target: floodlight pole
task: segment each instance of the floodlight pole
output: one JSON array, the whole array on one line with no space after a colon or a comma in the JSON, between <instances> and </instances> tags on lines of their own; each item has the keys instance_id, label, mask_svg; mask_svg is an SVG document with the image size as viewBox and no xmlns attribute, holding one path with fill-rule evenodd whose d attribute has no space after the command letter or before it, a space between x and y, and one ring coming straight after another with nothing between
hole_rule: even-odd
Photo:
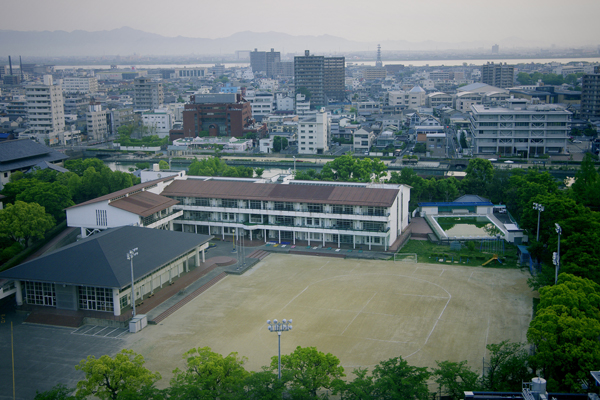
<instances>
[{"instance_id":1,"label":"floodlight pole","mask_svg":"<svg viewBox=\"0 0 600 400\"><path fill-rule=\"evenodd\" d=\"M537 236L536 241L540 242L539 241L539 234L540 222L540 218L541 212L545 211L544 210L544 206L540 204L536 203L533 203L533 209L538 211L538 215L537 232Z\"/></svg>"},{"instance_id":2,"label":"floodlight pole","mask_svg":"<svg viewBox=\"0 0 600 400\"><path fill-rule=\"evenodd\" d=\"M130 260L131 276L131 289L132 310L132 315L134 318L136 314L135 303L134 279L133 261L133 258L138 255L138 248L136 247L128 252L127 255L127 259Z\"/></svg>"},{"instance_id":3,"label":"floodlight pole","mask_svg":"<svg viewBox=\"0 0 600 400\"><path fill-rule=\"evenodd\" d=\"M557 279L558 273L560 266L560 240L562 232L562 229L558 223L555 223L556 229L556 231L558 235L558 245L556 257L553 261L554 261L555 267L555 286L557 283Z\"/></svg>"},{"instance_id":4,"label":"floodlight pole","mask_svg":"<svg viewBox=\"0 0 600 400\"><path fill-rule=\"evenodd\" d=\"M268 327L269 332L277 332L278 336L278 379L281 380L281 335L283 331L292 331L292 319L288 320L284 319L280 322L276 319L272 320L274 321L269 320L267 321Z\"/></svg>"}]
</instances>

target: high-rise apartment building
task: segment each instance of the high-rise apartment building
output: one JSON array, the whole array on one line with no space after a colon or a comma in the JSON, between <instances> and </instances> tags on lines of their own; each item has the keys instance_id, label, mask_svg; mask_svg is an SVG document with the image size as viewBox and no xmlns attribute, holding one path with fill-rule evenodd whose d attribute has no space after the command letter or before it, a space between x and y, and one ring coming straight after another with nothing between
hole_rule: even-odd
<instances>
[{"instance_id":1,"label":"high-rise apartment building","mask_svg":"<svg viewBox=\"0 0 600 400\"><path fill-rule=\"evenodd\" d=\"M265 74L268 78L273 78L276 74L276 63L279 63L281 61L280 56L280 52L275 52L273 47L270 52L259 51L256 49L252 52L250 52L250 59L252 71L255 73L261 72Z\"/></svg>"},{"instance_id":2,"label":"high-rise apartment building","mask_svg":"<svg viewBox=\"0 0 600 400\"><path fill-rule=\"evenodd\" d=\"M345 98L345 57L324 57L324 91L329 103L330 102L342 102Z\"/></svg>"},{"instance_id":3,"label":"high-rise apartment building","mask_svg":"<svg viewBox=\"0 0 600 400\"><path fill-rule=\"evenodd\" d=\"M581 105L581 113L584 118L600 118L600 67L595 66L593 74L587 74L583 75L582 80Z\"/></svg>"},{"instance_id":4,"label":"high-rise apartment building","mask_svg":"<svg viewBox=\"0 0 600 400\"><path fill-rule=\"evenodd\" d=\"M309 94L310 103L313 108L318 108L327 105L329 101L342 101L345 97L345 57L328 57L311 55L307 49L304 56L298 56L294 58L294 66L295 88L297 93Z\"/></svg>"},{"instance_id":5,"label":"high-rise apartment building","mask_svg":"<svg viewBox=\"0 0 600 400\"><path fill-rule=\"evenodd\" d=\"M134 110L151 110L161 108L164 102L164 97L162 83L153 81L149 78L145 77L141 77L134 80Z\"/></svg>"},{"instance_id":6,"label":"high-rise apartment building","mask_svg":"<svg viewBox=\"0 0 600 400\"><path fill-rule=\"evenodd\" d=\"M60 144L65 128L65 123L63 97L63 92L61 87L57 85L53 85L52 75L44 75L44 84L27 86L26 92L27 112L29 132L35 135L40 142L52 145Z\"/></svg>"},{"instance_id":7,"label":"high-rise apartment building","mask_svg":"<svg viewBox=\"0 0 600 400\"><path fill-rule=\"evenodd\" d=\"M514 86L514 66L500 63L500 64L489 63L482 65L482 83L501 88L508 88Z\"/></svg>"}]
</instances>

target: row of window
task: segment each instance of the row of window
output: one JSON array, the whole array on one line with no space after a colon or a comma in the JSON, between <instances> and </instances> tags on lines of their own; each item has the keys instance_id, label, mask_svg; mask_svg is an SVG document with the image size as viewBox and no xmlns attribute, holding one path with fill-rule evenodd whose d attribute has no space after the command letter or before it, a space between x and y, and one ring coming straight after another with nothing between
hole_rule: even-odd
<instances>
[{"instance_id":1,"label":"row of window","mask_svg":"<svg viewBox=\"0 0 600 400\"><path fill-rule=\"evenodd\" d=\"M342 214L355 214L354 206L346 205L330 205L330 211L326 211L326 205L322 204L306 203L306 206L296 210L293 202L288 202L274 201L272 208L268 208L267 203L259 200L250 200L224 199L218 200L211 202L212 199L195 197L169 196L182 204L187 205L209 207L239 208L258 209L267 209L291 211L312 212L322 213L326 212ZM386 216L387 212L385 207L366 207L362 215ZM363 207L360 207L361 211Z\"/></svg>"}]
</instances>

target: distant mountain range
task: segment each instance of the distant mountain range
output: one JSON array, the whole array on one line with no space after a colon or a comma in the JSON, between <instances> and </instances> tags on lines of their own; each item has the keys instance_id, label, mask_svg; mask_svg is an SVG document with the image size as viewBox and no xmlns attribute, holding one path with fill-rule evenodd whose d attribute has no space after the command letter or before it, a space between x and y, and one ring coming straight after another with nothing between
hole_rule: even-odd
<instances>
[{"instance_id":1,"label":"distant mountain range","mask_svg":"<svg viewBox=\"0 0 600 400\"><path fill-rule=\"evenodd\" d=\"M79 30L71 32L61 31L26 31L0 30L0 56L5 57L9 55L36 56L40 57L99 56L130 55L134 54L150 56L207 55L222 55L231 54L239 50L252 50L256 48L266 52L272 48L283 53L300 53L306 50L316 53L336 53L366 51L376 51L377 43L357 42L330 35L312 36L296 36L275 32L260 33L247 31L236 33L228 37L215 39L180 37L167 37L130 28L124 27L119 29L91 32ZM493 43L478 41L455 43L427 41L423 42L410 42L403 40L380 41L383 51L431 51L481 49L489 49ZM502 46L512 46L527 47L536 45L514 37L498 42Z\"/></svg>"}]
</instances>

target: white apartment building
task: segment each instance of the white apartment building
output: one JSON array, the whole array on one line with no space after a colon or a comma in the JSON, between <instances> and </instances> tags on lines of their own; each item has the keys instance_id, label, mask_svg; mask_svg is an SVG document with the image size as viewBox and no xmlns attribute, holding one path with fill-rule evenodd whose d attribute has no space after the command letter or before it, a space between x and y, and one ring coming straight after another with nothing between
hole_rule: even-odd
<instances>
[{"instance_id":1,"label":"white apartment building","mask_svg":"<svg viewBox=\"0 0 600 400\"><path fill-rule=\"evenodd\" d=\"M86 119L88 140L93 140L98 141L106 139L108 135L107 114L107 110L102 110L102 106L98 103L93 103L89 105L88 111L86 114Z\"/></svg>"},{"instance_id":2,"label":"white apartment building","mask_svg":"<svg viewBox=\"0 0 600 400\"><path fill-rule=\"evenodd\" d=\"M353 132L353 151L359 153L363 153L368 152L372 145L375 139L375 134L366 130L362 128Z\"/></svg>"},{"instance_id":3,"label":"white apartment building","mask_svg":"<svg viewBox=\"0 0 600 400\"><path fill-rule=\"evenodd\" d=\"M252 117L260 120L264 117L267 116L273 112L274 96L272 93L256 93L252 91L248 91L244 99L251 103L252 111Z\"/></svg>"},{"instance_id":4,"label":"white apartment building","mask_svg":"<svg viewBox=\"0 0 600 400\"><path fill-rule=\"evenodd\" d=\"M63 77L62 87L64 92L69 94L74 93L90 94L98 92L99 87L97 78L93 77Z\"/></svg>"},{"instance_id":5,"label":"white apartment building","mask_svg":"<svg viewBox=\"0 0 600 400\"><path fill-rule=\"evenodd\" d=\"M38 141L52 145L60 144L65 127L64 106L62 88L57 85L53 85L52 75L44 75L44 84L27 86L26 89L27 114L29 130L28 132L36 137Z\"/></svg>"},{"instance_id":6,"label":"white apartment building","mask_svg":"<svg viewBox=\"0 0 600 400\"><path fill-rule=\"evenodd\" d=\"M241 235L247 238L295 245L299 240L314 246L334 246L339 248L343 244L354 247L358 245L379 246L386 250L408 226L410 189L403 185L393 185L302 181L286 180L280 184L267 183L263 180L208 178L191 179L175 180L164 189L161 194L178 202L172 209L183 211L183 217L173 221L173 230L223 236Z\"/></svg>"},{"instance_id":7,"label":"white apartment building","mask_svg":"<svg viewBox=\"0 0 600 400\"><path fill-rule=\"evenodd\" d=\"M323 108L315 114L301 118L298 123L298 154L324 154L329 148L330 118Z\"/></svg>"},{"instance_id":8,"label":"white apartment building","mask_svg":"<svg viewBox=\"0 0 600 400\"><path fill-rule=\"evenodd\" d=\"M390 91L388 97L390 106L404 106L407 108L411 108L415 109L419 107L424 107L426 104L427 95L426 91L422 88L416 84L411 90L407 91Z\"/></svg>"},{"instance_id":9,"label":"white apartment building","mask_svg":"<svg viewBox=\"0 0 600 400\"><path fill-rule=\"evenodd\" d=\"M279 87L279 81L274 79L260 79L258 83L259 83L259 88L262 90L269 90L274 91L278 89Z\"/></svg>"},{"instance_id":10,"label":"white apartment building","mask_svg":"<svg viewBox=\"0 0 600 400\"><path fill-rule=\"evenodd\" d=\"M259 149L261 153L271 153L273 150L273 138L269 137L270 138L263 138L259 140Z\"/></svg>"},{"instance_id":11,"label":"white apartment building","mask_svg":"<svg viewBox=\"0 0 600 400\"><path fill-rule=\"evenodd\" d=\"M275 101L276 105L276 109L279 111L293 111L294 109L294 99L290 97L285 96L282 94L278 94Z\"/></svg>"},{"instance_id":12,"label":"white apartment building","mask_svg":"<svg viewBox=\"0 0 600 400\"><path fill-rule=\"evenodd\" d=\"M161 139L169 135L169 131L173 129L174 117L173 113L167 109L158 109L142 113L142 120L143 126L148 128L148 134L153 135L158 135Z\"/></svg>"},{"instance_id":13,"label":"white apartment building","mask_svg":"<svg viewBox=\"0 0 600 400\"><path fill-rule=\"evenodd\" d=\"M299 115L309 114L311 112L310 109L310 100L306 100L306 99L305 95L301 94L297 94L296 97L296 114Z\"/></svg>"},{"instance_id":14,"label":"white apartment building","mask_svg":"<svg viewBox=\"0 0 600 400\"><path fill-rule=\"evenodd\" d=\"M570 131L570 123L571 113L560 106L552 105L531 105L528 100L511 98L506 103L506 107L489 107L482 105L471 105L471 124L470 129L473 142L473 154L482 154L521 155L532 156L547 154L559 154L565 152Z\"/></svg>"}]
</instances>

